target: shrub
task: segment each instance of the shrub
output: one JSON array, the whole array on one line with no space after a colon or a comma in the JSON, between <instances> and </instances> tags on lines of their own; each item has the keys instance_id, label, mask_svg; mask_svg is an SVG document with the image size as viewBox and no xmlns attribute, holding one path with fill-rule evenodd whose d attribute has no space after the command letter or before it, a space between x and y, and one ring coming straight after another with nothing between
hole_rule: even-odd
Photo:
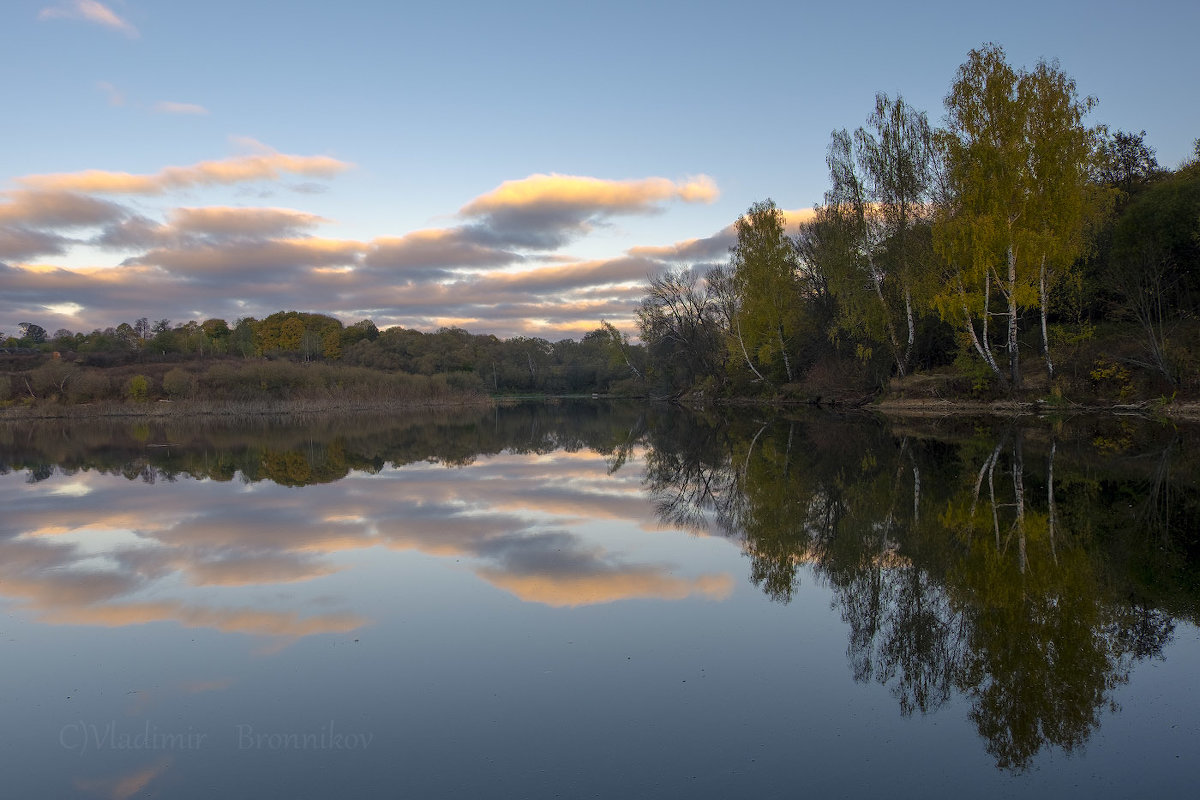
<instances>
[{"instance_id":1,"label":"shrub","mask_svg":"<svg viewBox=\"0 0 1200 800\"><path fill-rule=\"evenodd\" d=\"M172 399L180 399L189 397L193 394L195 386L195 380L191 374L184 370L177 367L168 371L162 378L162 389Z\"/></svg>"},{"instance_id":2,"label":"shrub","mask_svg":"<svg viewBox=\"0 0 1200 800\"><path fill-rule=\"evenodd\" d=\"M92 369L83 369L68 387L69 398L74 402L86 402L104 399L109 396L111 390L109 378L101 371Z\"/></svg>"},{"instance_id":3,"label":"shrub","mask_svg":"<svg viewBox=\"0 0 1200 800\"><path fill-rule=\"evenodd\" d=\"M52 360L32 370L29 377L34 391L41 397L52 397L66 395L68 386L74 379L77 371L74 365L57 360Z\"/></svg>"},{"instance_id":4,"label":"shrub","mask_svg":"<svg viewBox=\"0 0 1200 800\"><path fill-rule=\"evenodd\" d=\"M1092 382L1098 392L1110 394L1115 390L1119 399L1123 402L1129 398L1134 389L1131 379L1131 375L1128 369L1106 358L1102 357L1096 361L1090 373Z\"/></svg>"},{"instance_id":5,"label":"shrub","mask_svg":"<svg viewBox=\"0 0 1200 800\"><path fill-rule=\"evenodd\" d=\"M145 402L148 398L150 384L150 380L146 375L133 375L129 380L126 388L126 392L128 399L134 402Z\"/></svg>"}]
</instances>

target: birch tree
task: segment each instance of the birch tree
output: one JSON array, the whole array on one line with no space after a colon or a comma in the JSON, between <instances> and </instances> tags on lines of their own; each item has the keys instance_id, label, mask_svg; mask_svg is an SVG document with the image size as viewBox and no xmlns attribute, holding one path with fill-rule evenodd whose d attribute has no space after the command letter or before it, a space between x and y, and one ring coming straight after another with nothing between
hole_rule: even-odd
<instances>
[{"instance_id":1,"label":"birch tree","mask_svg":"<svg viewBox=\"0 0 1200 800\"><path fill-rule=\"evenodd\" d=\"M734 324L734 338L740 355L760 380L765 380L760 365L781 365L788 383L796 378L790 353L791 342L797 326L798 311L795 294L795 256L791 241L786 235L783 212L769 199L754 204L735 224L737 243L731 250L732 281L739 301Z\"/></svg>"},{"instance_id":2,"label":"birch tree","mask_svg":"<svg viewBox=\"0 0 1200 800\"><path fill-rule=\"evenodd\" d=\"M946 159L947 179L955 197L935 228L935 248L953 269L936 303L941 310L981 316L985 325L991 311L991 286L997 287L1004 311L1008 382L1013 390L1020 387L1018 336L1020 311L1037 306L1042 311L1043 332L1054 275L1061 275L1083 250L1088 203L1087 183L1096 133L1083 127L1082 119L1095 104L1094 98L1078 98L1074 81L1063 74L1057 64L1040 61L1032 72L1011 68L1001 47L989 44L968 54L946 99L947 127L936 137ZM1001 374L985 337L974 343L995 373ZM1050 370L1048 335L1042 340ZM969 319L972 337L975 324Z\"/></svg>"},{"instance_id":3,"label":"birch tree","mask_svg":"<svg viewBox=\"0 0 1200 800\"><path fill-rule=\"evenodd\" d=\"M927 271L928 260L918 228L929 218L931 181L933 176L933 136L926 115L906 104L901 96L894 100L880 92L867 126L858 128L852 136L844 130L834 131L827 158L833 188L826 194L823 215L831 219L842 232L842 254L830 261L830 281L840 303L840 324L849 330L862 329L872 338L886 338L899 376L907 374L915 341L915 296Z\"/></svg>"}]
</instances>

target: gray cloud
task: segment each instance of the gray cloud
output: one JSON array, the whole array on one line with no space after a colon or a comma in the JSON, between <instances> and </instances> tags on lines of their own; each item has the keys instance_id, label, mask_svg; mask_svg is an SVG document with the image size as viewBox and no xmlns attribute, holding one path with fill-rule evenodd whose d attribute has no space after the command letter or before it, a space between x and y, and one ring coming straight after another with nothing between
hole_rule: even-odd
<instances>
[{"instance_id":1,"label":"gray cloud","mask_svg":"<svg viewBox=\"0 0 1200 800\"><path fill-rule=\"evenodd\" d=\"M632 248L629 254L683 263L705 262L714 260L721 261L727 259L730 248L736 244L736 234L733 224L710 236L688 240L665 246L642 246Z\"/></svg>"},{"instance_id":2,"label":"gray cloud","mask_svg":"<svg viewBox=\"0 0 1200 800\"><path fill-rule=\"evenodd\" d=\"M366 267L381 269L438 268L434 274L440 275L447 274L446 269L457 267L493 267L504 266L525 261L524 257L511 251L485 245L474 239L464 229L419 230L402 237L375 239L364 261Z\"/></svg>"},{"instance_id":3,"label":"gray cloud","mask_svg":"<svg viewBox=\"0 0 1200 800\"><path fill-rule=\"evenodd\" d=\"M0 226L0 258L15 260L23 260L39 256L64 254L73 240L56 234L13 226Z\"/></svg>"},{"instance_id":4,"label":"gray cloud","mask_svg":"<svg viewBox=\"0 0 1200 800\"><path fill-rule=\"evenodd\" d=\"M75 228L99 225L123 218L129 214L126 208L115 203L68 191L15 190L4 194L9 201L0 205L0 224L21 224L39 227Z\"/></svg>"},{"instance_id":5,"label":"gray cloud","mask_svg":"<svg viewBox=\"0 0 1200 800\"><path fill-rule=\"evenodd\" d=\"M156 266L179 277L190 280L233 279L232 289L248 272L255 281L270 277L283 277L315 267L355 264L363 246L356 242L333 242L299 239L300 240L231 241L218 244L189 245L177 248L161 248L124 260L124 266Z\"/></svg>"},{"instance_id":6,"label":"gray cloud","mask_svg":"<svg viewBox=\"0 0 1200 800\"><path fill-rule=\"evenodd\" d=\"M285 208L267 208L209 207L194 208L185 207L173 209L168 215L168 226L185 235L194 234L218 239L229 238L250 238L259 239L294 235L310 230L327 221L319 216Z\"/></svg>"}]
</instances>

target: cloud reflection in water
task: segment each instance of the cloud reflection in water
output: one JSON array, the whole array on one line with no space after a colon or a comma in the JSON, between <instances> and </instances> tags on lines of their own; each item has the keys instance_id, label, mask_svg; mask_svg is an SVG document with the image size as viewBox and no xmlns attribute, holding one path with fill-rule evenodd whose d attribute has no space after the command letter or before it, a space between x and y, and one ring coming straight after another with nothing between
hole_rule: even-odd
<instances>
[{"instance_id":1,"label":"cloud reflection in water","mask_svg":"<svg viewBox=\"0 0 1200 800\"><path fill-rule=\"evenodd\" d=\"M348 633L371 622L368 617L349 609L354 598L339 597L327 613L307 615L297 605L300 595L246 598L256 587L313 582L352 567L339 554L376 548L467 560L474 575L522 600L557 607L574 607L633 598L675 600L695 595L719 600L731 594L734 579L728 574L677 575L675 565L650 561L607 547L592 523L641 529L652 526L653 509L640 491L640 469L608 476L604 459L593 453L560 451L536 456L502 453L457 469L423 461L371 474L355 472L335 483L298 489L263 482L252 492L238 492L238 484L186 479L148 485L86 470L29 484L18 473L0 477L0 499L9 511L0 523L0 592L49 624L120 626L162 621L229 632L293 639L320 633Z\"/></svg>"}]
</instances>

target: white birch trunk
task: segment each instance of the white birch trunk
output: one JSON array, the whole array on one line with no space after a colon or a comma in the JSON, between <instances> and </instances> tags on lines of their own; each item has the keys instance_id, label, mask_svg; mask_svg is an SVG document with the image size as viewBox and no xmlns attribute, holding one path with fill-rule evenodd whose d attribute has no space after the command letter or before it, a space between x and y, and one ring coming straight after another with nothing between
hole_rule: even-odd
<instances>
[{"instance_id":1,"label":"white birch trunk","mask_svg":"<svg viewBox=\"0 0 1200 800\"><path fill-rule=\"evenodd\" d=\"M1019 353L1017 340L1018 328L1017 284L1016 260L1015 249L1010 245L1007 250L1008 271L1006 292L1008 304L1008 327L1007 338L1009 354L1009 368L1011 387L1014 391L1020 388Z\"/></svg>"},{"instance_id":2,"label":"white birch trunk","mask_svg":"<svg viewBox=\"0 0 1200 800\"><path fill-rule=\"evenodd\" d=\"M1049 377L1053 380L1054 374L1054 367L1051 357L1049 344L1047 319L1048 315L1048 300L1046 284L1046 258L1044 253L1042 257L1039 278L1039 299L1041 314L1041 326L1044 354Z\"/></svg>"}]
</instances>

